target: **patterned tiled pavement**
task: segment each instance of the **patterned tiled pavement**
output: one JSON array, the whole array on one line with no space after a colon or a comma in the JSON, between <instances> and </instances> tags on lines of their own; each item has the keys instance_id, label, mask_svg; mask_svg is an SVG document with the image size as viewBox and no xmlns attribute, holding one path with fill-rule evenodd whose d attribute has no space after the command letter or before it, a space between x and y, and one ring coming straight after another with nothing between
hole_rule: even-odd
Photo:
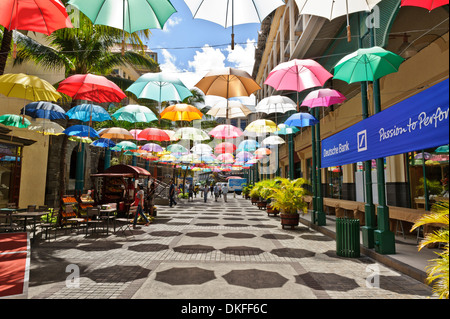
<instances>
[{"instance_id":1,"label":"patterned tiled pavement","mask_svg":"<svg viewBox=\"0 0 450 319\"><path fill-rule=\"evenodd\" d=\"M420 299L433 298L430 287L365 256L358 258L343 258L336 255L336 244L334 240L302 224L294 229L282 229L278 217L268 217L266 213L239 196L228 196L228 203L214 201L209 198L206 204L198 196L193 202L181 201L175 207L160 206L154 223L131 231L102 234L58 234L58 238L37 242L32 246L28 298L35 299L208 299Z\"/></svg>"}]
</instances>

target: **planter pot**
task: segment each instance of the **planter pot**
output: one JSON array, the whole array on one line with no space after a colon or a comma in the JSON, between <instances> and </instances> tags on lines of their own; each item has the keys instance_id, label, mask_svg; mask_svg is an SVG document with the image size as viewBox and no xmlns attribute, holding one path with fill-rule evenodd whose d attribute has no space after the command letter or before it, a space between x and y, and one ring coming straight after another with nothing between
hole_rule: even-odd
<instances>
[{"instance_id":1,"label":"planter pot","mask_svg":"<svg viewBox=\"0 0 450 319\"><path fill-rule=\"evenodd\" d=\"M259 199L257 198L251 198L251 201L252 205L256 205L258 203Z\"/></svg>"},{"instance_id":2,"label":"planter pot","mask_svg":"<svg viewBox=\"0 0 450 319\"><path fill-rule=\"evenodd\" d=\"M299 214L297 213L291 214L293 213L286 214L288 213L281 213L280 216L281 223L283 230L285 226L290 226L292 230L293 229L297 226L299 225Z\"/></svg>"},{"instance_id":3,"label":"planter pot","mask_svg":"<svg viewBox=\"0 0 450 319\"><path fill-rule=\"evenodd\" d=\"M259 201L258 200L257 205L260 210L262 209L265 209L266 208L267 202L263 201Z\"/></svg>"},{"instance_id":4,"label":"planter pot","mask_svg":"<svg viewBox=\"0 0 450 319\"><path fill-rule=\"evenodd\" d=\"M272 215L275 216L279 214L279 210L278 209L274 209L270 204L266 206L268 216Z\"/></svg>"}]
</instances>

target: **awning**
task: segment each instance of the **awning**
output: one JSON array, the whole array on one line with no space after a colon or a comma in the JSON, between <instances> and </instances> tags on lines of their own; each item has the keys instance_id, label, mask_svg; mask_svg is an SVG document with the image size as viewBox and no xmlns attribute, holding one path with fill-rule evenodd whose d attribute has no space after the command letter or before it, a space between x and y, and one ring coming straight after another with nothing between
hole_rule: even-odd
<instances>
[{"instance_id":1,"label":"awning","mask_svg":"<svg viewBox=\"0 0 450 319\"><path fill-rule=\"evenodd\" d=\"M151 176L151 173L149 172L145 169L137 166L133 166L129 165L120 164L118 165L112 166L105 170L104 173L130 173L134 174L135 178L139 178L141 176Z\"/></svg>"}]
</instances>

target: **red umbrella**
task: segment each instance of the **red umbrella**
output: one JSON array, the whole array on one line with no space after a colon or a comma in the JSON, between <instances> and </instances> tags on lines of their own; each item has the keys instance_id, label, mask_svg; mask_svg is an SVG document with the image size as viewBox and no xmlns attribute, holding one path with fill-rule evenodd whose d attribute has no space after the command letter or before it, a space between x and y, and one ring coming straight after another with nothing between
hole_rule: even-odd
<instances>
[{"instance_id":1,"label":"red umbrella","mask_svg":"<svg viewBox=\"0 0 450 319\"><path fill-rule=\"evenodd\" d=\"M402 0L401 2L401 6L414 6L424 8L430 11L441 6L449 4L449 0Z\"/></svg>"},{"instance_id":2,"label":"red umbrella","mask_svg":"<svg viewBox=\"0 0 450 319\"><path fill-rule=\"evenodd\" d=\"M65 7L59 0L1 0L0 20L0 24L9 30L24 30L42 33L49 35L56 30L64 28L73 28Z\"/></svg>"},{"instance_id":3,"label":"red umbrella","mask_svg":"<svg viewBox=\"0 0 450 319\"><path fill-rule=\"evenodd\" d=\"M228 142L224 142L217 145L214 149L215 153L232 153L236 150L237 146L232 143Z\"/></svg>"},{"instance_id":4,"label":"red umbrella","mask_svg":"<svg viewBox=\"0 0 450 319\"><path fill-rule=\"evenodd\" d=\"M99 103L108 102L120 102L126 96L120 88L114 83L103 76L101 76L90 74L79 74L68 77L59 84L57 91L70 96L74 99L86 100Z\"/></svg>"},{"instance_id":5,"label":"red umbrella","mask_svg":"<svg viewBox=\"0 0 450 319\"><path fill-rule=\"evenodd\" d=\"M170 138L168 134L163 130L155 128L147 128L143 130L138 134L138 138L144 138L145 140L160 141L170 141Z\"/></svg>"}]
</instances>

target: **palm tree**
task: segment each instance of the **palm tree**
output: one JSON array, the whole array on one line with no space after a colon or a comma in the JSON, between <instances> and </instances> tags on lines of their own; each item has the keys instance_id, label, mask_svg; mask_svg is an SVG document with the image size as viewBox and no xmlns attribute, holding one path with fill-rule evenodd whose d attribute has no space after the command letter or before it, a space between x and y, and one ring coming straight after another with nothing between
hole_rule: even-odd
<instances>
[{"instance_id":1,"label":"palm tree","mask_svg":"<svg viewBox=\"0 0 450 319\"><path fill-rule=\"evenodd\" d=\"M5 70L6 64L11 47L11 43L12 39L13 31L10 31L5 28L3 28L2 36L2 40L0 48L0 75L3 75Z\"/></svg>"}]
</instances>

